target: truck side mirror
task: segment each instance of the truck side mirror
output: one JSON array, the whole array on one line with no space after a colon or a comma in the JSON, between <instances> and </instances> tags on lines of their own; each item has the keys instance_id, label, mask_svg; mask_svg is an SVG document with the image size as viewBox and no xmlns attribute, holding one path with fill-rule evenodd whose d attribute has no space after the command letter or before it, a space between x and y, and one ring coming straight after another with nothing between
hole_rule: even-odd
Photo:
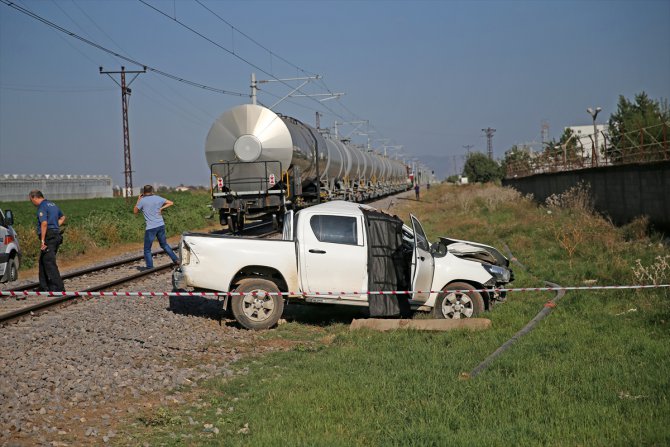
<instances>
[{"instance_id":1,"label":"truck side mirror","mask_svg":"<svg viewBox=\"0 0 670 447\"><path fill-rule=\"evenodd\" d=\"M4 224L8 226L10 226L14 224L13 214L11 210L5 210L5 215Z\"/></svg>"}]
</instances>

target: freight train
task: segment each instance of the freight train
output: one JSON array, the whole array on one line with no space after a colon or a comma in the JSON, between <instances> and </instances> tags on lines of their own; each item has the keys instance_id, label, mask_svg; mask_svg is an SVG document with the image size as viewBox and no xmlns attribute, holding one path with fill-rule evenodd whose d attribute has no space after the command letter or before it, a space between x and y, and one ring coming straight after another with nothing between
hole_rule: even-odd
<instances>
[{"instance_id":1,"label":"freight train","mask_svg":"<svg viewBox=\"0 0 670 447\"><path fill-rule=\"evenodd\" d=\"M279 228L286 209L297 209L324 201L339 199L354 201L363 201L407 190L413 185L413 175L410 166L344 140L337 139L294 118L278 114L267 108L253 104L245 104L233 108L223 113L213 124L206 139L205 152L209 166L213 209L219 213L220 224L227 225L231 232L241 231L247 220L270 219Z\"/></svg>"}]
</instances>

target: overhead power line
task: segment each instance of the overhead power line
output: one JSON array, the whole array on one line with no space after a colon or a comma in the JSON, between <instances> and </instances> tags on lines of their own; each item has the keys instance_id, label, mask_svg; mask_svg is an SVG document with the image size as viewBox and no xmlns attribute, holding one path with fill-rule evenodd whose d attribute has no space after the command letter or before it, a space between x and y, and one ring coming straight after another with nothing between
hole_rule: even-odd
<instances>
[{"instance_id":1,"label":"overhead power line","mask_svg":"<svg viewBox=\"0 0 670 447\"><path fill-rule=\"evenodd\" d=\"M143 0L138 0L138 1L161 15L174 22L222 50L275 80L292 89L295 88L285 81L283 81L263 68L241 56L230 49L206 36L199 31L176 18L171 16L165 12ZM307 96L310 99L314 101L333 115L341 119L345 120L345 118L331 108L325 105L316 99L311 97L301 90L297 89L296 91ZM8 1L6 0L0 0L1 1Z\"/></svg>"},{"instance_id":2,"label":"overhead power line","mask_svg":"<svg viewBox=\"0 0 670 447\"><path fill-rule=\"evenodd\" d=\"M193 0L221 21L227 25L233 30L245 37L259 47L266 51L272 56L277 58L289 65L295 68L301 72L307 75L316 75L316 73L312 73L302 68L282 57L263 45L247 34L237 28L214 11L205 5L202 1L198 0Z\"/></svg>"},{"instance_id":3,"label":"overhead power line","mask_svg":"<svg viewBox=\"0 0 670 447\"><path fill-rule=\"evenodd\" d=\"M146 70L188 85L217 93L243 97L247 97L250 95L213 87L193 81L187 79L164 71L128 57L107 48L89 39L83 37L42 17L35 13L8 0L0 0L4 4L32 18L93 47L112 55L118 58L139 66L146 67Z\"/></svg>"}]
</instances>

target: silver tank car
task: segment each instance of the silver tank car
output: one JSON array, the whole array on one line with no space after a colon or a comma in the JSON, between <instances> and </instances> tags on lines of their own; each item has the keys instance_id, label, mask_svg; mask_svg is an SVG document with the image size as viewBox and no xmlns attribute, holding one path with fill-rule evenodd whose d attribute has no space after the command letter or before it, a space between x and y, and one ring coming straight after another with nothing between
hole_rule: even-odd
<instances>
[{"instance_id":1,"label":"silver tank car","mask_svg":"<svg viewBox=\"0 0 670 447\"><path fill-rule=\"evenodd\" d=\"M272 218L277 226L287 208L298 208L326 200L339 199L360 201L409 189L408 168L402 163L344 141L337 140L294 118L281 115L261 106L246 103L226 111L214 122L207 136L205 147L206 160L210 166L213 208L219 211L221 225L228 225L231 231L241 230L246 218Z\"/></svg>"}]
</instances>

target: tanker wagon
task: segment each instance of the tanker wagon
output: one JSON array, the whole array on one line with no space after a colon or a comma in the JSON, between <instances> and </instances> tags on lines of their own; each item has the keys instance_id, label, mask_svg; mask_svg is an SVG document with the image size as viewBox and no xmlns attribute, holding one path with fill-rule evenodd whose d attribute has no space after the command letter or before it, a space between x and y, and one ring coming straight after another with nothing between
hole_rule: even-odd
<instances>
[{"instance_id":1,"label":"tanker wagon","mask_svg":"<svg viewBox=\"0 0 670 447\"><path fill-rule=\"evenodd\" d=\"M210 167L210 183L213 209L218 212L221 225L227 225L232 232L241 231L247 219L271 219L275 228L280 228L286 210L302 208L314 204L335 199L362 201L406 190L411 186L408 177L408 167L403 163L352 144L348 141L334 138L294 118L278 114L267 108L253 104L244 104L226 111L214 122L207 136L205 147L206 159Z\"/></svg>"}]
</instances>

